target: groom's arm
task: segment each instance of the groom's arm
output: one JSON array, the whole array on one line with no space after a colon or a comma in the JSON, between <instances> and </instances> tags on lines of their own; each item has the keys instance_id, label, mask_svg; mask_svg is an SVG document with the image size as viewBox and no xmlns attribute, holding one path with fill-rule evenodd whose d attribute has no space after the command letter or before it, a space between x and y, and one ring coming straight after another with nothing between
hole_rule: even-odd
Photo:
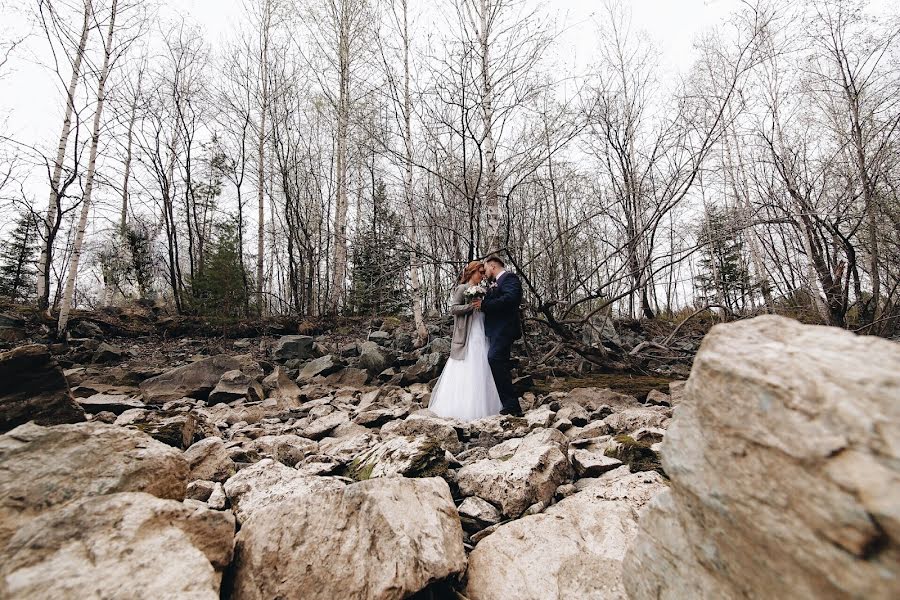
<instances>
[{"instance_id":1,"label":"groom's arm","mask_svg":"<svg viewBox=\"0 0 900 600\"><path fill-rule=\"evenodd\" d=\"M481 308L486 314L511 310L516 310L521 303L522 297L522 288L520 279L511 273L509 276L505 277L501 286L498 294L484 298L482 302Z\"/></svg>"}]
</instances>

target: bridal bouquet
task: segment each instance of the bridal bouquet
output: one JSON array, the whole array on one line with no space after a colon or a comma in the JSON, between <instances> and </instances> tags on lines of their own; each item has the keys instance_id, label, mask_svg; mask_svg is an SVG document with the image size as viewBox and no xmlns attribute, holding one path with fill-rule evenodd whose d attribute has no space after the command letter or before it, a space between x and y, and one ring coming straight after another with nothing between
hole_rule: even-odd
<instances>
[{"instance_id":1,"label":"bridal bouquet","mask_svg":"<svg viewBox=\"0 0 900 600\"><path fill-rule=\"evenodd\" d=\"M465 291L464 295L467 301L470 303L475 299L484 298L487 292L487 288L482 284L469 286Z\"/></svg>"}]
</instances>

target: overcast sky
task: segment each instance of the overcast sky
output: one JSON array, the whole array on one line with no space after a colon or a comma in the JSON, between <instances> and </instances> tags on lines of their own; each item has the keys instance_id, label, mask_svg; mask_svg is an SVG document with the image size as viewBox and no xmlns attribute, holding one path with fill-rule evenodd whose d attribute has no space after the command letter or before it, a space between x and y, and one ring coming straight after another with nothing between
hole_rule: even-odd
<instances>
[{"instance_id":1,"label":"overcast sky","mask_svg":"<svg viewBox=\"0 0 900 600\"><path fill-rule=\"evenodd\" d=\"M0 83L0 123L5 123L6 134L33 145L51 144L58 131L62 105L61 88L50 72L34 64L38 58L24 51L10 66L11 71ZM696 36L722 19L739 4L738 0L624 0L632 9L634 27L645 31L660 52L660 63L665 72L671 74L685 71L693 61L692 43ZM592 18L600 0L548 0L543 4L546 10L555 16L562 33L559 38L559 48L568 61L588 63L594 43L595 26ZM199 25L205 31L207 39L214 48L241 24L242 0L163 0L163 14L169 18L177 18L179 14ZM31 49L39 53L43 46L40 38L31 39ZM8 14L0 16L0 22L9 24L11 20Z\"/></svg>"}]
</instances>

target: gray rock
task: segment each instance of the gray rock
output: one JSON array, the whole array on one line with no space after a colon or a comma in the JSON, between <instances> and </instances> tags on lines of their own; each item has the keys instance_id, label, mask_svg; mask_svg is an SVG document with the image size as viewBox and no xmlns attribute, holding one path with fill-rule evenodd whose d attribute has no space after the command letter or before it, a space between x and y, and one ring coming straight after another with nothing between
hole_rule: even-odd
<instances>
[{"instance_id":1,"label":"gray rock","mask_svg":"<svg viewBox=\"0 0 900 600\"><path fill-rule=\"evenodd\" d=\"M413 365L404 370L401 377L400 385L408 385L418 383L428 383L439 376L447 360L447 356L434 352L423 356Z\"/></svg>"},{"instance_id":2,"label":"gray rock","mask_svg":"<svg viewBox=\"0 0 900 600\"><path fill-rule=\"evenodd\" d=\"M273 349L272 354L273 359L277 361L298 360L305 360L314 358L318 355L315 349L315 340L312 336L298 335L288 335L280 338L276 343Z\"/></svg>"},{"instance_id":3,"label":"gray rock","mask_svg":"<svg viewBox=\"0 0 900 600\"><path fill-rule=\"evenodd\" d=\"M476 496L472 496L465 499L458 508L459 513L461 518L468 519L483 527L498 523L502 518L500 511L490 503Z\"/></svg>"},{"instance_id":4,"label":"gray rock","mask_svg":"<svg viewBox=\"0 0 900 600\"><path fill-rule=\"evenodd\" d=\"M266 456L290 467L294 467L308 455L318 453L318 445L315 441L292 434L283 434L279 435L268 435L259 437L248 444L248 449L262 456Z\"/></svg>"},{"instance_id":5,"label":"gray rock","mask_svg":"<svg viewBox=\"0 0 900 600\"><path fill-rule=\"evenodd\" d=\"M357 363L359 367L365 370L372 376L376 376L390 366L392 359L387 352L380 347L379 344L373 341L369 341L362 343L359 347L359 358Z\"/></svg>"},{"instance_id":6,"label":"gray rock","mask_svg":"<svg viewBox=\"0 0 900 600\"><path fill-rule=\"evenodd\" d=\"M100 344L93 354L92 361L94 363L109 363L118 362L124 359L126 353L120 347L113 345L104 342Z\"/></svg>"},{"instance_id":7,"label":"gray rock","mask_svg":"<svg viewBox=\"0 0 900 600\"><path fill-rule=\"evenodd\" d=\"M103 331L100 326L91 321L81 319L73 324L70 324L69 331L72 337L79 338L102 338L104 335Z\"/></svg>"},{"instance_id":8,"label":"gray rock","mask_svg":"<svg viewBox=\"0 0 900 600\"><path fill-rule=\"evenodd\" d=\"M146 492L162 498L180 500L184 499L188 475L188 465L180 452L141 433L116 426L98 423L85 423L47 427L29 423L0 436L0 547L22 525L47 509L78 498L133 491Z\"/></svg>"},{"instance_id":9,"label":"gray rock","mask_svg":"<svg viewBox=\"0 0 900 600\"><path fill-rule=\"evenodd\" d=\"M217 437L210 437L199 441L191 446L185 451L184 456L189 463L191 480L207 480L217 482L224 482L238 470L223 440Z\"/></svg>"},{"instance_id":10,"label":"gray rock","mask_svg":"<svg viewBox=\"0 0 900 600\"><path fill-rule=\"evenodd\" d=\"M205 503L210 497L218 484L216 482L203 480L198 480L188 483L185 498L186 499L196 500Z\"/></svg>"},{"instance_id":11,"label":"gray rock","mask_svg":"<svg viewBox=\"0 0 900 600\"><path fill-rule=\"evenodd\" d=\"M616 600L628 600L623 586L622 561L627 547L637 533L637 513L627 502L607 500L589 490L571 495L543 512L501 525L481 540L470 555L465 596L473 600L567 600L573 598L590 598Z\"/></svg>"},{"instance_id":12,"label":"gray rock","mask_svg":"<svg viewBox=\"0 0 900 600\"><path fill-rule=\"evenodd\" d=\"M232 599L238 600L265 600L297 597L300 590L304 600L399 600L413 595L432 583L463 573L466 563L460 524L447 484L440 478L422 479L387 478L361 482L342 489L284 501L262 510L244 524L236 540Z\"/></svg>"},{"instance_id":13,"label":"gray rock","mask_svg":"<svg viewBox=\"0 0 900 600\"><path fill-rule=\"evenodd\" d=\"M4 313L0 313L0 342L18 342L24 340L28 337L25 320L15 315Z\"/></svg>"},{"instance_id":14,"label":"gray rock","mask_svg":"<svg viewBox=\"0 0 900 600\"><path fill-rule=\"evenodd\" d=\"M218 510L224 510L227 506L227 498L222 483L216 482L209 497L206 502L211 509Z\"/></svg>"},{"instance_id":15,"label":"gray rock","mask_svg":"<svg viewBox=\"0 0 900 600\"><path fill-rule=\"evenodd\" d=\"M291 498L305 500L334 489L344 488L344 484L334 478L305 476L296 470L269 459L265 459L242 470L225 482L224 489L233 509L238 523L243 523L264 508Z\"/></svg>"},{"instance_id":16,"label":"gray rock","mask_svg":"<svg viewBox=\"0 0 900 600\"><path fill-rule=\"evenodd\" d=\"M622 461L605 455L602 451L580 450L581 449L572 451L572 464L578 477L595 477L623 465Z\"/></svg>"},{"instance_id":17,"label":"gray rock","mask_svg":"<svg viewBox=\"0 0 900 600\"><path fill-rule=\"evenodd\" d=\"M653 405L673 406L670 396L666 394L654 389L649 392L646 399L646 403Z\"/></svg>"},{"instance_id":18,"label":"gray rock","mask_svg":"<svg viewBox=\"0 0 900 600\"><path fill-rule=\"evenodd\" d=\"M589 412L596 411L603 406L609 406L612 412L633 408L638 409L644 406L634 397L612 391L608 388L576 388L558 400L561 406L576 404L584 408Z\"/></svg>"},{"instance_id":19,"label":"gray rock","mask_svg":"<svg viewBox=\"0 0 900 600\"><path fill-rule=\"evenodd\" d=\"M361 388L367 384L370 378L369 374L366 370L354 368L345 368L326 377L325 383L337 387L344 387Z\"/></svg>"},{"instance_id":20,"label":"gray rock","mask_svg":"<svg viewBox=\"0 0 900 600\"><path fill-rule=\"evenodd\" d=\"M393 421L384 425L381 429L382 436L387 437L395 435L412 436L425 436L435 441L446 451L455 454L463 449L456 429L445 420L438 417L419 414L412 414L404 420Z\"/></svg>"},{"instance_id":21,"label":"gray rock","mask_svg":"<svg viewBox=\"0 0 900 600\"><path fill-rule=\"evenodd\" d=\"M222 573L229 564L233 555L234 518L230 513L213 511L142 493L117 493L110 495L82 498L48 511L20 528L0 553L0 597L27 600L41 600L49 598L189 598L199 600L218 600Z\"/></svg>"},{"instance_id":22,"label":"gray rock","mask_svg":"<svg viewBox=\"0 0 900 600\"><path fill-rule=\"evenodd\" d=\"M340 411L335 411L315 420L303 430L302 436L314 440L319 440L326 437L338 427L343 424L350 422L349 416L346 412Z\"/></svg>"},{"instance_id":23,"label":"gray rock","mask_svg":"<svg viewBox=\"0 0 900 600\"><path fill-rule=\"evenodd\" d=\"M551 429L542 429L524 438L509 458L481 460L462 467L457 474L460 492L466 496L478 496L489 501L500 508L503 514L509 517L517 517L536 501L550 502L556 490L569 476L569 464L566 455L567 441L562 433Z\"/></svg>"},{"instance_id":24,"label":"gray rock","mask_svg":"<svg viewBox=\"0 0 900 600\"><path fill-rule=\"evenodd\" d=\"M81 422L85 420L85 414L82 408L75 402L62 371L45 346L35 345L26 345L0 354L0 431L7 431L30 421L43 425Z\"/></svg>"},{"instance_id":25,"label":"gray rock","mask_svg":"<svg viewBox=\"0 0 900 600\"><path fill-rule=\"evenodd\" d=\"M190 397L205 400L225 373L241 368L241 361L234 357L227 355L217 355L178 367L155 377L146 380L139 385L144 401L149 404L162 404L170 400L175 400L185 397Z\"/></svg>"},{"instance_id":26,"label":"gray rock","mask_svg":"<svg viewBox=\"0 0 900 600\"><path fill-rule=\"evenodd\" d=\"M86 413L95 414L102 412L110 412L116 415L120 415L128 410L147 408L144 403L131 396L119 394L95 394L89 397L76 399L76 402L84 409Z\"/></svg>"},{"instance_id":27,"label":"gray rock","mask_svg":"<svg viewBox=\"0 0 900 600\"><path fill-rule=\"evenodd\" d=\"M313 360L306 364L301 370L297 378L297 383L301 384L310 382L316 377L320 376L325 377L340 370L345 366L342 360L332 355L327 355Z\"/></svg>"},{"instance_id":28,"label":"gray rock","mask_svg":"<svg viewBox=\"0 0 900 600\"><path fill-rule=\"evenodd\" d=\"M900 592L900 361L900 346L874 337L857 336L840 329L805 325L781 317L765 316L714 327L705 337L675 416L662 443L662 465L671 479L671 490L650 502L641 519L641 530L625 560L626 587L633 600L688 598L707 599L770 598L785 594L785 582L789 582L792 598L896 598Z\"/></svg>"},{"instance_id":29,"label":"gray rock","mask_svg":"<svg viewBox=\"0 0 900 600\"><path fill-rule=\"evenodd\" d=\"M390 333L385 331L372 331L368 336L368 341L372 341L377 343L382 346L386 346L390 344L392 340L392 337Z\"/></svg>"},{"instance_id":30,"label":"gray rock","mask_svg":"<svg viewBox=\"0 0 900 600\"><path fill-rule=\"evenodd\" d=\"M208 400L209 404L226 403L245 397L248 401L256 402L262 401L265 397L263 389L261 384L244 373L237 369L225 372L209 395Z\"/></svg>"},{"instance_id":31,"label":"gray rock","mask_svg":"<svg viewBox=\"0 0 900 600\"><path fill-rule=\"evenodd\" d=\"M447 473L448 464L445 452L437 442L426 436L411 437L407 436L398 436L389 439L371 448L354 459L348 467L347 475L356 480L364 480L372 478L401 476L408 477L430 477L443 475Z\"/></svg>"}]
</instances>

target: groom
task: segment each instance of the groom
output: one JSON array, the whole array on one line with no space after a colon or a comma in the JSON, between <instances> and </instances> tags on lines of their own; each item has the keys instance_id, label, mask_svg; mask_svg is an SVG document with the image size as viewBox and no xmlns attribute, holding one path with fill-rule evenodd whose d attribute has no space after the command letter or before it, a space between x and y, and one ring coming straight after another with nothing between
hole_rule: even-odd
<instances>
[{"instance_id":1,"label":"groom","mask_svg":"<svg viewBox=\"0 0 900 600\"><path fill-rule=\"evenodd\" d=\"M522 298L522 287L520 279L516 274L506 271L504 262L495 255L485 260L485 272L488 278L494 282L484 298L473 303L485 314L484 328L489 341L489 349L488 360L503 408L501 414L520 416L522 412L512 381L510 366L511 351L514 341L522 337L519 308Z\"/></svg>"}]
</instances>

